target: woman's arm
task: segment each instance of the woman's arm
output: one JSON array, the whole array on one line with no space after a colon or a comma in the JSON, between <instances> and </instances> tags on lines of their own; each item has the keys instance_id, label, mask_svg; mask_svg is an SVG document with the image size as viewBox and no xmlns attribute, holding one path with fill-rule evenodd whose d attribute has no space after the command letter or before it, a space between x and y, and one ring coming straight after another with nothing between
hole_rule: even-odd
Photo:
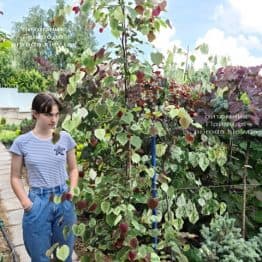
<instances>
[{"instance_id":1,"label":"woman's arm","mask_svg":"<svg viewBox=\"0 0 262 262\"><path fill-rule=\"evenodd\" d=\"M19 155L15 154L12 154L11 161L11 178L10 180L11 186L15 194L19 200L23 208L26 210L30 209L32 205L32 203L27 194L24 188L24 186L21 178L21 174L23 162L23 157Z\"/></svg>"},{"instance_id":2,"label":"woman's arm","mask_svg":"<svg viewBox=\"0 0 262 262\"><path fill-rule=\"evenodd\" d=\"M79 177L77 163L75 153L75 151L76 150L72 149L67 152L67 160L68 168L70 183L70 193L73 194L73 190L78 184L78 175Z\"/></svg>"}]
</instances>

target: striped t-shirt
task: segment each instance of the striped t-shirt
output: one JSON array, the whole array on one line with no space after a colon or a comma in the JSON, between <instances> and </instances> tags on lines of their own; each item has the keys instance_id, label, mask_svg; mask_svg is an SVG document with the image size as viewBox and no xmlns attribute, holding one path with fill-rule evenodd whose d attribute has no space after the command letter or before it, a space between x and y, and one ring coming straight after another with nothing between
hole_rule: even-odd
<instances>
[{"instance_id":1,"label":"striped t-shirt","mask_svg":"<svg viewBox=\"0 0 262 262\"><path fill-rule=\"evenodd\" d=\"M16 138L11 147L9 151L18 155L23 156L24 161L27 171L28 175L29 187L40 187L49 188L64 184L68 177L66 166L67 161L67 151L68 151L75 147L76 143L73 139L67 132L63 131L60 132L60 138L54 145L52 142L52 138L48 139L41 139L34 135L32 131L31 131Z\"/></svg>"}]
</instances>

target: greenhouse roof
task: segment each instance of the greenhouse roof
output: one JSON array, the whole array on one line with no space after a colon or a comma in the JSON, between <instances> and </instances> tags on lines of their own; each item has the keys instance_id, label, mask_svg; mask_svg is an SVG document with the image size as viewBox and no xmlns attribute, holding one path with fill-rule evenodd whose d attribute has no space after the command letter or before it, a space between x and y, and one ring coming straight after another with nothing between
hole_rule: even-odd
<instances>
[{"instance_id":1,"label":"greenhouse roof","mask_svg":"<svg viewBox=\"0 0 262 262\"><path fill-rule=\"evenodd\" d=\"M31 105L33 98L36 94L34 93L19 93L17 89L18 88L0 88L0 108L15 108L13 107L19 108L19 111L22 112L30 112L31 110Z\"/></svg>"}]
</instances>

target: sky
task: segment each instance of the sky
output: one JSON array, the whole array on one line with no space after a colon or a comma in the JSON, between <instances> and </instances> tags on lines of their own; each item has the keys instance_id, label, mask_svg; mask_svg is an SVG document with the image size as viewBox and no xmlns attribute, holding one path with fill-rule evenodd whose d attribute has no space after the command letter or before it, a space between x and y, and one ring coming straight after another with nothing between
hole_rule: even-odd
<instances>
[{"instance_id":1,"label":"sky","mask_svg":"<svg viewBox=\"0 0 262 262\"><path fill-rule=\"evenodd\" d=\"M262 64L262 0L171 0L167 0L167 12L164 13L164 17L168 18L172 25L172 29L162 30L153 44L159 51L165 54L174 47L174 45L178 46L193 52L195 47L202 43L207 43L209 47L210 53L222 56L230 56L232 65L254 66ZM0 0L0 10L4 12L4 15L0 15L0 29L11 33L12 22L17 21L21 21L23 16L27 15L29 8L38 5L44 9L55 7L55 0L28 0L24 1L14 0ZM77 3L79 0L69 0L68 3ZM103 38L104 34L96 34L99 42L99 37ZM155 2L160 2L163 0L152 0Z\"/></svg>"}]
</instances>

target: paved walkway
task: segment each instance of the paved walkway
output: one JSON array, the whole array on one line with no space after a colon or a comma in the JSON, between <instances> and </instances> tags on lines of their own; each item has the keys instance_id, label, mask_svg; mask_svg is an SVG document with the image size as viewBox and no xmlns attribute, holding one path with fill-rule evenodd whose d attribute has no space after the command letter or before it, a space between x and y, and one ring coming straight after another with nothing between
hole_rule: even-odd
<instances>
[{"instance_id":1,"label":"paved walkway","mask_svg":"<svg viewBox=\"0 0 262 262\"><path fill-rule=\"evenodd\" d=\"M12 190L10 184L10 154L6 149L0 141L0 204L6 212L6 216L8 221L5 226L10 233L10 237L15 248L15 250L19 257L21 262L30 262L30 259L26 252L23 242L22 232L22 228L21 221L22 223L23 210L20 204ZM74 253L73 257L73 261L75 262L79 261Z\"/></svg>"}]
</instances>

